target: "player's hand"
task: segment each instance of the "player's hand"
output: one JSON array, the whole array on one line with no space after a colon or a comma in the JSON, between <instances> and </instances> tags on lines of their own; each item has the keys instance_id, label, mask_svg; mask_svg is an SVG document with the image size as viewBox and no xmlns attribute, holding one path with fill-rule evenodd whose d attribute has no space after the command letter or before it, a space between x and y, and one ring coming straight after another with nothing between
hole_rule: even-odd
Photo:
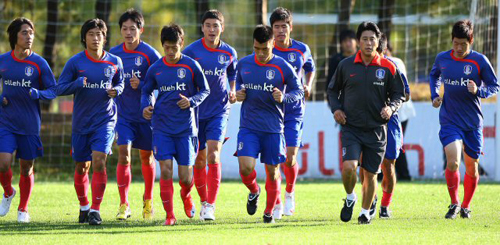
<instances>
[{"instance_id":1,"label":"player's hand","mask_svg":"<svg viewBox=\"0 0 500 245\"><path fill-rule=\"evenodd\" d=\"M109 89L108 88L107 93L110 98L115 98L117 95L117 91L113 88Z\"/></svg>"},{"instance_id":2,"label":"player's hand","mask_svg":"<svg viewBox=\"0 0 500 245\"><path fill-rule=\"evenodd\" d=\"M345 125L346 123L346 116L344 112L341 110L339 109L334 112L334 118L336 122L342 125Z\"/></svg>"},{"instance_id":3,"label":"player's hand","mask_svg":"<svg viewBox=\"0 0 500 245\"><path fill-rule=\"evenodd\" d=\"M232 105L233 104L237 101L236 94L235 90L230 90L229 95L229 101Z\"/></svg>"},{"instance_id":4,"label":"player's hand","mask_svg":"<svg viewBox=\"0 0 500 245\"><path fill-rule=\"evenodd\" d=\"M190 103L189 99L185 96L181 94L179 94L180 98L181 98L177 103L178 106L182 109L186 109L190 107Z\"/></svg>"},{"instance_id":5,"label":"player's hand","mask_svg":"<svg viewBox=\"0 0 500 245\"><path fill-rule=\"evenodd\" d=\"M247 89L243 88L242 89L237 91L236 93L236 97L237 101L241 102L245 100L246 96L246 90Z\"/></svg>"},{"instance_id":6,"label":"player's hand","mask_svg":"<svg viewBox=\"0 0 500 245\"><path fill-rule=\"evenodd\" d=\"M2 102L3 106L7 106L9 103L6 97L3 97L3 98Z\"/></svg>"},{"instance_id":7,"label":"player's hand","mask_svg":"<svg viewBox=\"0 0 500 245\"><path fill-rule=\"evenodd\" d=\"M151 106L147 106L149 107L144 108L143 113L143 117L147 120L151 120L153 113L153 107Z\"/></svg>"},{"instance_id":8,"label":"player's hand","mask_svg":"<svg viewBox=\"0 0 500 245\"><path fill-rule=\"evenodd\" d=\"M474 95L478 94L477 93L478 88L477 87L476 83L472 80L469 80L467 84L467 87L468 91Z\"/></svg>"},{"instance_id":9,"label":"player's hand","mask_svg":"<svg viewBox=\"0 0 500 245\"><path fill-rule=\"evenodd\" d=\"M307 100L311 94L311 90L312 88L310 86L306 85L303 86L304 90L304 98Z\"/></svg>"},{"instance_id":10,"label":"player's hand","mask_svg":"<svg viewBox=\"0 0 500 245\"><path fill-rule=\"evenodd\" d=\"M135 73L132 73L132 78L130 78L130 84L132 88L132 89L136 90L139 87L140 81L135 75Z\"/></svg>"},{"instance_id":11,"label":"player's hand","mask_svg":"<svg viewBox=\"0 0 500 245\"><path fill-rule=\"evenodd\" d=\"M272 95L275 101L279 103L282 103L283 101L283 97L284 97L282 92L277 88L275 87L273 90L273 91Z\"/></svg>"},{"instance_id":12,"label":"player's hand","mask_svg":"<svg viewBox=\"0 0 500 245\"><path fill-rule=\"evenodd\" d=\"M384 106L386 107L383 107L380 114L382 118L386 120L390 120L390 116L391 117L393 113L392 109L388 106Z\"/></svg>"},{"instance_id":13,"label":"player's hand","mask_svg":"<svg viewBox=\"0 0 500 245\"><path fill-rule=\"evenodd\" d=\"M436 97L433 101L432 103L433 107L437 108L441 106L442 102L443 99L440 97Z\"/></svg>"},{"instance_id":14,"label":"player's hand","mask_svg":"<svg viewBox=\"0 0 500 245\"><path fill-rule=\"evenodd\" d=\"M30 88L29 94L30 98L34 100L39 99L39 91L35 88Z\"/></svg>"},{"instance_id":15,"label":"player's hand","mask_svg":"<svg viewBox=\"0 0 500 245\"><path fill-rule=\"evenodd\" d=\"M83 77L82 83L82 87L86 86L87 82L85 81L87 81L87 77Z\"/></svg>"}]
</instances>

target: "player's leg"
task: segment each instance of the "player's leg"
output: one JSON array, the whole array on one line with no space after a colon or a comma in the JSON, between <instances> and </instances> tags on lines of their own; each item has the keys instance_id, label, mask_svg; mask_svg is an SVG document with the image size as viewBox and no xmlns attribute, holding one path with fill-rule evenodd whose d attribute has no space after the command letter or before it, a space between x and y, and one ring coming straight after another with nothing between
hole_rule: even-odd
<instances>
[{"instance_id":1,"label":"player's leg","mask_svg":"<svg viewBox=\"0 0 500 245\"><path fill-rule=\"evenodd\" d=\"M264 211L264 219L263 217L265 223L274 223L274 218L273 213L277 200L280 195L281 183L281 177L279 164L273 165L269 164L265 164L266 170L266 191L267 195L266 202L266 207Z\"/></svg>"},{"instance_id":2,"label":"player's leg","mask_svg":"<svg viewBox=\"0 0 500 245\"><path fill-rule=\"evenodd\" d=\"M203 217L204 220L215 220L215 204L221 182L221 165L220 154L222 147L222 141L208 140L207 143L207 161L208 165L207 184L207 202L204 208Z\"/></svg>"},{"instance_id":3,"label":"player's leg","mask_svg":"<svg viewBox=\"0 0 500 245\"><path fill-rule=\"evenodd\" d=\"M471 213L470 204L478 184L479 180L479 159L482 149L483 140L482 129L478 129L477 131L470 131L464 133L464 159L466 168L466 172L464 178L464 198L461 207L461 211L460 213L462 218L471 218Z\"/></svg>"},{"instance_id":4,"label":"player's leg","mask_svg":"<svg viewBox=\"0 0 500 245\"><path fill-rule=\"evenodd\" d=\"M174 190L173 185L173 162L172 158L159 161L161 174L160 175L160 196L162 200L163 206L166 213L166 220L164 225L174 225L176 222L176 220L173 208L173 194Z\"/></svg>"},{"instance_id":5,"label":"player's leg","mask_svg":"<svg viewBox=\"0 0 500 245\"><path fill-rule=\"evenodd\" d=\"M130 187L132 177L131 172L131 144L135 138L135 134L134 130L133 125L125 120L119 119L116 125L116 130L118 137L117 141L118 149L118 161L116 171L117 184L119 192L120 199L120 203L118 212L116 216L116 220L126 220L131 216L131 212L129 207L128 198L129 187Z\"/></svg>"},{"instance_id":6,"label":"player's leg","mask_svg":"<svg viewBox=\"0 0 500 245\"><path fill-rule=\"evenodd\" d=\"M204 209L207 199L207 149L206 130L207 120L200 120L199 123L198 137L199 143L199 150L195 160L194 173L194 181L198 194L200 198L201 207L200 212L200 217L204 216L203 215Z\"/></svg>"},{"instance_id":7,"label":"player's leg","mask_svg":"<svg viewBox=\"0 0 500 245\"><path fill-rule=\"evenodd\" d=\"M303 122L293 121L286 121L285 124L284 133L287 147L286 152L286 161L283 168L286 181L285 204L283 214L289 216L294 214L295 208L295 196L294 189L296 181L298 175L299 167L297 163L297 155L301 144L302 132L302 128ZM277 204L281 204L280 199L279 198Z\"/></svg>"},{"instance_id":8,"label":"player's leg","mask_svg":"<svg viewBox=\"0 0 500 245\"><path fill-rule=\"evenodd\" d=\"M389 206L391 202L396 181L396 172L395 167L396 159L398 159L401 150L402 144L402 127L397 114L394 114L391 118L387 125L387 143L385 155L384 159L381 166L383 177L381 185L383 193L379 215L382 218L390 218Z\"/></svg>"},{"instance_id":9,"label":"player's leg","mask_svg":"<svg viewBox=\"0 0 500 245\"><path fill-rule=\"evenodd\" d=\"M4 191L2 197L2 201L0 205L0 217L5 215L9 212L12 201L16 194L16 190L12 187L12 172L11 165L13 158L13 154L17 147L15 135L5 130L0 130L0 136L2 140L0 140L0 183Z\"/></svg>"},{"instance_id":10,"label":"player's leg","mask_svg":"<svg viewBox=\"0 0 500 245\"><path fill-rule=\"evenodd\" d=\"M280 133L267 133L260 136L261 154L261 162L266 164L266 186L267 200L263 218L264 223L273 223L274 221L273 211L275 207L277 199L279 198L281 190L281 183L280 164L286 161L286 143L284 135ZM276 215L279 220L281 215Z\"/></svg>"},{"instance_id":11,"label":"player's leg","mask_svg":"<svg viewBox=\"0 0 500 245\"><path fill-rule=\"evenodd\" d=\"M460 210L459 200L458 189L460 185L460 177L459 166L461 159L461 154L463 147L462 135L460 130L454 127L450 126L441 126L440 130L439 135L441 142L444 147L446 158L446 163L445 176L450 197L451 203L448 208L448 212L446 213L445 218L450 219L454 219Z\"/></svg>"},{"instance_id":12,"label":"player's leg","mask_svg":"<svg viewBox=\"0 0 500 245\"><path fill-rule=\"evenodd\" d=\"M30 199L31 194L34 184L34 174L33 169L34 163L34 159L28 160L20 159L20 178L19 182L20 202L18 208L18 222L26 223L30 222L30 217L27 211L27 207Z\"/></svg>"},{"instance_id":13,"label":"player's leg","mask_svg":"<svg viewBox=\"0 0 500 245\"><path fill-rule=\"evenodd\" d=\"M377 173L373 173L361 167L360 171L362 171L364 176L362 186L362 206L361 213L358 219L358 223L363 224L366 222L369 223L371 220L370 209L375 198L376 191L377 185Z\"/></svg>"},{"instance_id":14,"label":"player's leg","mask_svg":"<svg viewBox=\"0 0 500 245\"><path fill-rule=\"evenodd\" d=\"M250 192L248 195L247 204L247 213L251 215L255 214L258 206L258 201L260 194L260 188L256 181L257 175L255 169L256 163L256 159L260 151L259 135L256 132L243 128L239 130L238 135L237 153L239 165L239 169L240 175L242 179L243 184L247 187Z\"/></svg>"},{"instance_id":15,"label":"player's leg","mask_svg":"<svg viewBox=\"0 0 500 245\"><path fill-rule=\"evenodd\" d=\"M354 206L357 201L356 193L354 193L354 188L356 184L357 180L357 173L358 161L361 155L361 147L360 143L355 135L357 133L355 129L351 129L346 127L342 127L342 135L341 139L343 148L342 149L343 153L343 157L342 180L347 196L344 202L343 207L341 211L341 221L347 222L351 220Z\"/></svg>"},{"instance_id":16,"label":"player's leg","mask_svg":"<svg viewBox=\"0 0 500 245\"><path fill-rule=\"evenodd\" d=\"M142 173L144 180L145 185L145 189L143 197L143 218L147 220L152 220L154 212L153 211L153 190L155 179L155 163L152 151L150 150L140 150L141 166Z\"/></svg>"},{"instance_id":17,"label":"player's leg","mask_svg":"<svg viewBox=\"0 0 500 245\"><path fill-rule=\"evenodd\" d=\"M188 218L193 218L195 215L195 206L191 194L190 194L194 183L193 178L193 167L197 150L198 141L197 137L185 136L183 137L176 137L174 138L176 154L174 156L178 164L179 183L181 187L180 195L184 205L184 211Z\"/></svg>"},{"instance_id":18,"label":"player's leg","mask_svg":"<svg viewBox=\"0 0 500 245\"><path fill-rule=\"evenodd\" d=\"M91 166L92 152L89 144L88 135L72 134L72 158L74 159L75 163L74 185L78 200L80 205L79 216L79 223L88 223L88 216L90 209L90 204L88 200L89 178L89 170Z\"/></svg>"}]
</instances>

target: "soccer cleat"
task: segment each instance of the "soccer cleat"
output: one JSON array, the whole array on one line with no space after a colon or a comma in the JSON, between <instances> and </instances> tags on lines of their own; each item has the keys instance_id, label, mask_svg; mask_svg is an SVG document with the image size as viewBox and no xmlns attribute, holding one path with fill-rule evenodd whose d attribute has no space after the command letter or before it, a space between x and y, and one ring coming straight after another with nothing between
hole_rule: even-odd
<instances>
[{"instance_id":1,"label":"soccer cleat","mask_svg":"<svg viewBox=\"0 0 500 245\"><path fill-rule=\"evenodd\" d=\"M177 222L176 218L174 217L167 217L164 224L166 226L172 226L176 224Z\"/></svg>"},{"instance_id":2,"label":"soccer cleat","mask_svg":"<svg viewBox=\"0 0 500 245\"><path fill-rule=\"evenodd\" d=\"M282 219L283 211L283 205L281 202L280 204L276 204L273 210L273 218L276 220L280 220Z\"/></svg>"},{"instance_id":3,"label":"soccer cleat","mask_svg":"<svg viewBox=\"0 0 500 245\"><path fill-rule=\"evenodd\" d=\"M352 200L344 199L344 205L341 211L341 220L344 222L348 222L351 220L354 206L357 200L356 199Z\"/></svg>"},{"instance_id":4,"label":"soccer cleat","mask_svg":"<svg viewBox=\"0 0 500 245\"><path fill-rule=\"evenodd\" d=\"M195 215L196 211L194 203L192 198L191 195L188 195L183 201L185 213L188 218L193 218Z\"/></svg>"},{"instance_id":5,"label":"soccer cleat","mask_svg":"<svg viewBox=\"0 0 500 245\"><path fill-rule=\"evenodd\" d=\"M147 220L151 221L153 218L154 213L152 200L150 199L148 200L144 200L143 203L143 209L142 214L144 219Z\"/></svg>"},{"instance_id":6,"label":"soccer cleat","mask_svg":"<svg viewBox=\"0 0 500 245\"><path fill-rule=\"evenodd\" d=\"M101 216L100 218L100 213L98 212L89 212L88 219L89 225L101 225L102 221Z\"/></svg>"},{"instance_id":7,"label":"soccer cleat","mask_svg":"<svg viewBox=\"0 0 500 245\"><path fill-rule=\"evenodd\" d=\"M294 192L291 193L285 192L285 203L284 208L283 215L288 216L294 215L293 214L295 210L295 205Z\"/></svg>"},{"instance_id":8,"label":"soccer cleat","mask_svg":"<svg viewBox=\"0 0 500 245\"><path fill-rule=\"evenodd\" d=\"M88 223L89 221L89 210L82 211L80 208L79 219L79 221L77 222L82 223Z\"/></svg>"},{"instance_id":9,"label":"soccer cleat","mask_svg":"<svg viewBox=\"0 0 500 245\"><path fill-rule=\"evenodd\" d=\"M13 193L11 196L7 197L4 196L6 195L2 195L3 198L1 203L0 206L0 215L1 217L5 216L9 212L12 201L16 194L16 191L13 187Z\"/></svg>"},{"instance_id":10,"label":"soccer cleat","mask_svg":"<svg viewBox=\"0 0 500 245\"><path fill-rule=\"evenodd\" d=\"M455 219L457 215L460 211L460 207L456 204L452 204L448 207L449 209L445 216L446 219Z\"/></svg>"},{"instance_id":11,"label":"soccer cleat","mask_svg":"<svg viewBox=\"0 0 500 245\"><path fill-rule=\"evenodd\" d=\"M204 221L205 205L207 204L206 200L205 202L201 202L200 207L200 214L199 216L201 221Z\"/></svg>"},{"instance_id":12,"label":"soccer cleat","mask_svg":"<svg viewBox=\"0 0 500 245\"><path fill-rule=\"evenodd\" d=\"M206 203L204 207L204 211L203 214L202 219L206 221L207 220L211 220L211 221L215 220L215 206L213 204L207 203Z\"/></svg>"},{"instance_id":13,"label":"soccer cleat","mask_svg":"<svg viewBox=\"0 0 500 245\"><path fill-rule=\"evenodd\" d=\"M467 208L461 208L460 213L460 217L463 218L467 218L467 219L471 218L471 210Z\"/></svg>"},{"instance_id":14,"label":"soccer cleat","mask_svg":"<svg viewBox=\"0 0 500 245\"><path fill-rule=\"evenodd\" d=\"M119 220L125 220L131 217L131 212L130 207L126 204L121 204L119 208L119 210L116 216L116 219Z\"/></svg>"},{"instance_id":15,"label":"soccer cleat","mask_svg":"<svg viewBox=\"0 0 500 245\"><path fill-rule=\"evenodd\" d=\"M30 221L30 216L28 212L24 211L18 211L18 222L21 223L29 223Z\"/></svg>"},{"instance_id":16,"label":"soccer cleat","mask_svg":"<svg viewBox=\"0 0 500 245\"><path fill-rule=\"evenodd\" d=\"M370 219L373 219L375 217L376 213L376 212L377 196L375 195L374 199L369 211L370 215Z\"/></svg>"},{"instance_id":17,"label":"soccer cleat","mask_svg":"<svg viewBox=\"0 0 500 245\"><path fill-rule=\"evenodd\" d=\"M389 209L389 207L385 207L381 206L380 209L379 214L379 218L386 219L391 218L391 213Z\"/></svg>"},{"instance_id":18,"label":"soccer cleat","mask_svg":"<svg viewBox=\"0 0 500 245\"><path fill-rule=\"evenodd\" d=\"M275 223L275 221L273 217L274 216L270 214L266 214L266 212L263 217L263 222L266 223Z\"/></svg>"},{"instance_id":19,"label":"soccer cleat","mask_svg":"<svg viewBox=\"0 0 500 245\"><path fill-rule=\"evenodd\" d=\"M258 205L258 201L260 194L261 190L259 185L259 192L254 194L253 193L249 193L248 195L247 206L247 211L249 215L253 215L256 213Z\"/></svg>"},{"instance_id":20,"label":"soccer cleat","mask_svg":"<svg viewBox=\"0 0 500 245\"><path fill-rule=\"evenodd\" d=\"M362 225L363 224L369 224L371 223L371 219L364 214L361 214L358 218L358 224Z\"/></svg>"}]
</instances>

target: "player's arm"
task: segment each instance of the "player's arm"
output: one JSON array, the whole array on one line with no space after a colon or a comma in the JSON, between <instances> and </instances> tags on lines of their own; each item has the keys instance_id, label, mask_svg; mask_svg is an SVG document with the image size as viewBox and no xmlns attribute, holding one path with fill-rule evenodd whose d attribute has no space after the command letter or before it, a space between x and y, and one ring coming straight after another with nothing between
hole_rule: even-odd
<instances>
[{"instance_id":1,"label":"player's arm","mask_svg":"<svg viewBox=\"0 0 500 245\"><path fill-rule=\"evenodd\" d=\"M70 59L66 64L59 78L58 83L56 87L56 95L59 96L74 94L86 84L86 77L78 77L76 68L72 59Z\"/></svg>"},{"instance_id":2,"label":"player's arm","mask_svg":"<svg viewBox=\"0 0 500 245\"><path fill-rule=\"evenodd\" d=\"M305 76L304 95L306 99L310 96L312 88L313 82L315 78L316 72L315 63L310 50L308 46L306 46L306 50L305 54L306 58L306 61L303 67L305 74Z\"/></svg>"},{"instance_id":3,"label":"player's arm","mask_svg":"<svg viewBox=\"0 0 500 245\"><path fill-rule=\"evenodd\" d=\"M195 83L198 88L198 92L194 95L188 98L190 105L191 108L194 108L200 105L206 98L210 93L210 89L207 81L206 78L203 73L200 65L196 62L195 61L195 65L193 68L194 76Z\"/></svg>"},{"instance_id":4,"label":"player's arm","mask_svg":"<svg viewBox=\"0 0 500 245\"><path fill-rule=\"evenodd\" d=\"M342 110L342 105L340 99L340 95L343 89L343 83L344 81L342 67L343 67L342 62L338 65L338 66L330 82L329 83L327 90L328 100L331 111L333 113L338 110Z\"/></svg>"},{"instance_id":5,"label":"player's arm","mask_svg":"<svg viewBox=\"0 0 500 245\"><path fill-rule=\"evenodd\" d=\"M405 101L405 88L403 80L400 73L399 69L395 69L395 73L393 76L389 76L389 82L388 87L389 97L390 101L389 101L388 105L392 111L392 113L391 114L397 111L401 106L403 101ZM389 118L385 118L390 119L390 115Z\"/></svg>"},{"instance_id":6,"label":"player's arm","mask_svg":"<svg viewBox=\"0 0 500 245\"><path fill-rule=\"evenodd\" d=\"M500 85L499 84L497 78L491 65L488 59L485 56L484 61L485 65L482 67L480 76L482 80L482 85L478 88L477 92L477 96L481 98L487 98L492 96L498 93Z\"/></svg>"},{"instance_id":7,"label":"player's arm","mask_svg":"<svg viewBox=\"0 0 500 245\"><path fill-rule=\"evenodd\" d=\"M112 82L113 86L111 90L114 91L112 90L116 91L116 95L114 92L109 96L115 97L118 96L123 92L124 88L124 77L123 64L121 59L119 57L117 60L117 70L113 77ZM107 93L110 94L110 92Z\"/></svg>"},{"instance_id":8,"label":"player's arm","mask_svg":"<svg viewBox=\"0 0 500 245\"><path fill-rule=\"evenodd\" d=\"M236 94L236 98L238 102L243 102L246 98L246 90L244 87L244 85L241 74L241 71L240 66L241 68L241 63L237 65L237 71L235 84Z\"/></svg>"},{"instance_id":9,"label":"player's arm","mask_svg":"<svg viewBox=\"0 0 500 245\"><path fill-rule=\"evenodd\" d=\"M46 62L45 63L41 65L41 80L45 89L43 90L39 90L35 88L31 88L30 91L30 96L32 99L51 100L57 97L56 92L56 81L52 71Z\"/></svg>"},{"instance_id":10,"label":"player's arm","mask_svg":"<svg viewBox=\"0 0 500 245\"><path fill-rule=\"evenodd\" d=\"M157 89L157 84L156 80L154 76L154 69L150 68L146 74L144 85L141 90L141 110L143 113L143 117L148 120L151 120L153 111L153 96L154 98L153 92L156 87Z\"/></svg>"},{"instance_id":11,"label":"player's arm","mask_svg":"<svg viewBox=\"0 0 500 245\"><path fill-rule=\"evenodd\" d=\"M226 71L230 87L229 96L230 103L235 103L237 99L236 96L236 78L237 74L236 69L238 61L237 60L237 53L235 52L233 52L233 59L228 67Z\"/></svg>"},{"instance_id":12,"label":"player's arm","mask_svg":"<svg viewBox=\"0 0 500 245\"><path fill-rule=\"evenodd\" d=\"M431 95L431 99L434 107L436 107L436 108L440 106L442 102L442 98L439 95L440 88L441 84L440 78L441 72L438 60L439 54L436 58L435 63L434 63L429 76L429 80Z\"/></svg>"},{"instance_id":13,"label":"player's arm","mask_svg":"<svg viewBox=\"0 0 500 245\"><path fill-rule=\"evenodd\" d=\"M287 63L283 70L285 74L286 93L283 96L282 104L283 103L292 103L302 99L304 96L304 89L301 82L298 77L298 76L293 68Z\"/></svg>"}]
</instances>

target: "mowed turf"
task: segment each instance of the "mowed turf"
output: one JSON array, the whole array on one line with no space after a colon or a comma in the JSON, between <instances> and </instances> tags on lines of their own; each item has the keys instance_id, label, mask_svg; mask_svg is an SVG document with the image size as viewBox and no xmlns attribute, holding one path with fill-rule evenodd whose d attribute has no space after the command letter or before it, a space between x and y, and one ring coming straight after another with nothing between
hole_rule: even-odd
<instances>
[{"instance_id":1,"label":"mowed turf","mask_svg":"<svg viewBox=\"0 0 500 245\"><path fill-rule=\"evenodd\" d=\"M109 181L101 210L103 225L96 227L77 223L78 211L78 203L72 182L36 182L29 208L32 224L18 224L16 210L19 200L19 195L15 198L9 214L5 217L0 218L0 244L158 244L323 244L344 243L365 244L394 243L431 244L474 243L485 244L500 243L500 184L480 184L472 203L472 219L444 220L449 200L445 184L420 182L398 183L392 204L393 218L389 220L382 220L377 218L369 225L357 225L357 219L361 206L361 201L356 204L352 221L348 223L341 222L339 216L345 194L342 183L333 181L315 182L299 182L296 188L296 199L297 207L295 216L285 217L274 224L262 224L262 215L265 205L264 183L260 183L264 194L260 196L258 212L252 217L246 213L247 188L239 182L223 182L217 202L216 222L199 222L199 203L195 218L189 219L185 216L180 198L178 184L174 186L175 209L178 225L171 227L162 226L165 216L159 196L159 184L155 185L154 199L155 217L153 222L144 222L141 217L143 184L135 181L131 186L129 199L133 216L127 221L115 221L119 200L116 183ZM192 193L197 203L199 199L194 188ZM360 187L358 183L356 191L360 197ZM380 201L381 193L380 187L378 191Z\"/></svg>"}]
</instances>

